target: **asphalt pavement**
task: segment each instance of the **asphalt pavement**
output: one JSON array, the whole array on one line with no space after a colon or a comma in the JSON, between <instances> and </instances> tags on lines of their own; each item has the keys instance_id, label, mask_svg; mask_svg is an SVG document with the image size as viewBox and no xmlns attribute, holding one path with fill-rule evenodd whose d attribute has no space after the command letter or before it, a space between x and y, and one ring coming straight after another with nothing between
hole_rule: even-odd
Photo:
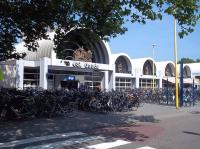
<instances>
[{"instance_id":1,"label":"asphalt pavement","mask_svg":"<svg viewBox=\"0 0 200 149\"><path fill-rule=\"evenodd\" d=\"M0 122L0 148L44 148L45 144L47 148L101 148L103 144L104 148L109 147L125 149L128 148L139 148L147 146L152 148L161 149L186 149L190 148L195 149L200 149L200 106L199 104L193 107L185 107L177 109L171 106L149 104L145 104L136 111L121 113L110 113L108 114L94 113L79 111L78 116L73 118L56 117L51 119L35 119L24 121L20 121Z\"/></svg>"}]
</instances>

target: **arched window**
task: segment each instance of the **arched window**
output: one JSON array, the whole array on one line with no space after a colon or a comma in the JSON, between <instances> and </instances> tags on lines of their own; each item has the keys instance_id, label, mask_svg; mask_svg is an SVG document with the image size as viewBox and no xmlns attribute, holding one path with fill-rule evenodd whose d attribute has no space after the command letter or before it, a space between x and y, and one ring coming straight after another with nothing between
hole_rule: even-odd
<instances>
[{"instance_id":1,"label":"arched window","mask_svg":"<svg viewBox=\"0 0 200 149\"><path fill-rule=\"evenodd\" d=\"M153 72L151 63L148 59L144 64L143 69L143 75L153 75Z\"/></svg>"},{"instance_id":2,"label":"arched window","mask_svg":"<svg viewBox=\"0 0 200 149\"><path fill-rule=\"evenodd\" d=\"M109 64L109 57L108 52L105 45L104 44L101 40L102 39L96 39L97 37L95 39L91 38L94 36L90 35L90 36L88 35L93 33L88 33L89 31L86 32L85 30L74 30L67 34L66 36L56 49L57 53L57 58L67 60L73 60L91 62L98 63Z\"/></svg>"},{"instance_id":3,"label":"arched window","mask_svg":"<svg viewBox=\"0 0 200 149\"><path fill-rule=\"evenodd\" d=\"M174 69L175 69L173 65L171 64L167 64L166 68L165 69L165 76L170 76L171 77L175 76L175 74Z\"/></svg>"},{"instance_id":4,"label":"arched window","mask_svg":"<svg viewBox=\"0 0 200 149\"><path fill-rule=\"evenodd\" d=\"M115 63L115 69L116 73L129 73L128 68L128 66L127 62L123 56L119 56L121 57L118 57Z\"/></svg>"},{"instance_id":5,"label":"arched window","mask_svg":"<svg viewBox=\"0 0 200 149\"><path fill-rule=\"evenodd\" d=\"M186 78L190 78L191 76L191 72L189 67L187 66L185 66L183 70L183 77Z\"/></svg>"}]
</instances>

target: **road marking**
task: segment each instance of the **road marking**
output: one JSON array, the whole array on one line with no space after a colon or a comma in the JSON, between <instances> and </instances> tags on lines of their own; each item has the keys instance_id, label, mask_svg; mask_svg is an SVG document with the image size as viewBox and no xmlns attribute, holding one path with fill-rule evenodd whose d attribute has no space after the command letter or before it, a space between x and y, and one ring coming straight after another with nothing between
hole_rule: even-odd
<instances>
[{"instance_id":1,"label":"road marking","mask_svg":"<svg viewBox=\"0 0 200 149\"><path fill-rule=\"evenodd\" d=\"M119 146L124 145L131 143L131 142L126 141L122 140L117 140L113 142L102 143L94 145L89 146L82 148L79 149L107 149Z\"/></svg>"},{"instance_id":2,"label":"road marking","mask_svg":"<svg viewBox=\"0 0 200 149\"><path fill-rule=\"evenodd\" d=\"M138 149L157 149L155 148L150 147L148 146L144 146L146 147L135 148Z\"/></svg>"},{"instance_id":3,"label":"road marking","mask_svg":"<svg viewBox=\"0 0 200 149\"><path fill-rule=\"evenodd\" d=\"M75 138L69 139L64 141L60 141L52 143L41 145L27 147L24 149L50 149L59 148L64 146L68 146L76 144L78 144L86 142L100 139L104 140L106 138L99 136L88 136L90 137Z\"/></svg>"},{"instance_id":4,"label":"road marking","mask_svg":"<svg viewBox=\"0 0 200 149\"><path fill-rule=\"evenodd\" d=\"M7 147L7 148L10 147L14 147L18 145L28 144L29 143L33 143L35 142L47 140L59 138L65 138L75 136L83 135L86 133L78 132L72 132L70 133L65 133L50 135L38 137L36 137L25 139L17 140L9 142L1 143L0 144L0 148Z\"/></svg>"}]
</instances>

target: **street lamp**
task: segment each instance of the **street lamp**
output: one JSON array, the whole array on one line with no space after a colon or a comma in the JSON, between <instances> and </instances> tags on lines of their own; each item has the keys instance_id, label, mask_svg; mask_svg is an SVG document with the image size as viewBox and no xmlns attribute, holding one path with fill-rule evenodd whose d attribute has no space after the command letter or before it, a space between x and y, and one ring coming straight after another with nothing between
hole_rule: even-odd
<instances>
[{"instance_id":1,"label":"street lamp","mask_svg":"<svg viewBox=\"0 0 200 149\"><path fill-rule=\"evenodd\" d=\"M153 85L152 89L154 90L154 61L152 62L153 64ZM156 46L156 44L152 44L153 56L153 61L154 59L154 49Z\"/></svg>"}]
</instances>

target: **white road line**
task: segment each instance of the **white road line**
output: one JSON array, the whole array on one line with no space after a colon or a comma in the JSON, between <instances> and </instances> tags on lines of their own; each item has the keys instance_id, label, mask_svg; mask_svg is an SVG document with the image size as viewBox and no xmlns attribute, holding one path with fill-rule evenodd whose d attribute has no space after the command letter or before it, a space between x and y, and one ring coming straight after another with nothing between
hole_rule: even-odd
<instances>
[{"instance_id":1,"label":"white road line","mask_svg":"<svg viewBox=\"0 0 200 149\"><path fill-rule=\"evenodd\" d=\"M135 148L138 149L157 149L155 148L150 147L148 146L144 146L146 147Z\"/></svg>"},{"instance_id":2,"label":"white road line","mask_svg":"<svg viewBox=\"0 0 200 149\"><path fill-rule=\"evenodd\" d=\"M75 138L70 139L63 141L56 142L42 145L34 146L27 147L24 149L50 149L59 148L63 146L68 146L76 144L79 144L85 142L96 140L101 139L105 139L104 137L98 136L88 136L90 137Z\"/></svg>"},{"instance_id":3,"label":"white road line","mask_svg":"<svg viewBox=\"0 0 200 149\"><path fill-rule=\"evenodd\" d=\"M72 137L73 136L83 135L86 133L78 132L73 132L69 133L65 133L50 135L38 137L36 137L25 139L17 140L9 142L1 143L0 144L0 148L7 147L7 148L10 147L14 147L18 145L26 144L35 142L47 140L51 139L62 138Z\"/></svg>"},{"instance_id":4,"label":"white road line","mask_svg":"<svg viewBox=\"0 0 200 149\"><path fill-rule=\"evenodd\" d=\"M113 142L110 142L102 143L98 144L89 146L82 148L79 149L107 149L119 146L124 145L131 143L131 142L126 141L122 140L117 140Z\"/></svg>"}]
</instances>

